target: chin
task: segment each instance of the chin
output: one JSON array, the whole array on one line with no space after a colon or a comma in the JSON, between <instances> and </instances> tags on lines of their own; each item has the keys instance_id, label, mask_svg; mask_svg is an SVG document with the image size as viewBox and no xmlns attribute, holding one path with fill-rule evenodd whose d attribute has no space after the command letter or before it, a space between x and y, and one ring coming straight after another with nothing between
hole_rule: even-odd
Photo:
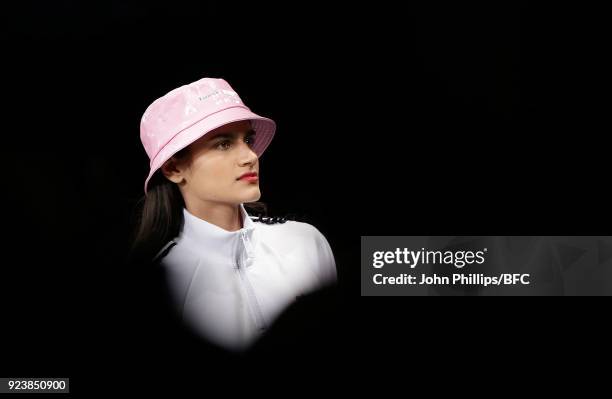
<instances>
[{"instance_id":1,"label":"chin","mask_svg":"<svg viewBox=\"0 0 612 399\"><path fill-rule=\"evenodd\" d=\"M261 193L258 187L250 190L251 192L245 195L241 196L242 198L241 202L244 203L252 202L257 201L261 198Z\"/></svg>"}]
</instances>

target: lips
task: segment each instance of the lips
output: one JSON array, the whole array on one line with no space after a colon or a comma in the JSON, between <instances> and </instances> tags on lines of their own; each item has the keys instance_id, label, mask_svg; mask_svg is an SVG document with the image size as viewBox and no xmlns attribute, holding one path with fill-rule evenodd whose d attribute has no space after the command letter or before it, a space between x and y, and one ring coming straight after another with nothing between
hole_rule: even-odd
<instances>
[{"instance_id":1,"label":"lips","mask_svg":"<svg viewBox=\"0 0 612 399\"><path fill-rule=\"evenodd\" d=\"M238 180L246 178L251 178L256 177L258 176L257 172L248 172L246 173L245 173L238 178Z\"/></svg>"}]
</instances>

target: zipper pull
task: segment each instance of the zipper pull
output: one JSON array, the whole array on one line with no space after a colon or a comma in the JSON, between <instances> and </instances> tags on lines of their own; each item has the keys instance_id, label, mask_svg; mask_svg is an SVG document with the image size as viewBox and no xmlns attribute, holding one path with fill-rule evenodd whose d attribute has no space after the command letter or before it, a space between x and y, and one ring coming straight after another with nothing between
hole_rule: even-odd
<instances>
[{"instance_id":1,"label":"zipper pull","mask_svg":"<svg viewBox=\"0 0 612 399\"><path fill-rule=\"evenodd\" d=\"M253 248L251 243L248 237L247 236L247 232L243 230L242 232L241 230L241 236L244 246L245 246L248 258L252 258L253 256Z\"/></svg>"}]
</instances>

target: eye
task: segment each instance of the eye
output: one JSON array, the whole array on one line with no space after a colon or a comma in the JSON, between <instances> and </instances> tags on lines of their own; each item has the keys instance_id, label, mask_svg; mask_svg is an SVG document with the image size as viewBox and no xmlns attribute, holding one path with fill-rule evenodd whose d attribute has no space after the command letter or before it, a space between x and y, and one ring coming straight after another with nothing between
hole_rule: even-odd
<instances>
[{"instance_id":1,"label":"eye","mask_svg":"<svg viewBox=\"0 0 612 399\"><path fill-rule=\"evenodd\" d=\"M251 146L254 145L255 141L255 135L252 135L245 137L245 142L249 145Z\"/></svg>"},{"instance_id":2,"label":"eye","mask_svg":"<svg viewBox=\"0 0 612 399\"><path fill-rule=\"evenodd\" d=\"M231 142L228 140L223 140L217 144L216 147L217 148L221 150L226 150L230 148Z\"/></svg>"}]
</instances>

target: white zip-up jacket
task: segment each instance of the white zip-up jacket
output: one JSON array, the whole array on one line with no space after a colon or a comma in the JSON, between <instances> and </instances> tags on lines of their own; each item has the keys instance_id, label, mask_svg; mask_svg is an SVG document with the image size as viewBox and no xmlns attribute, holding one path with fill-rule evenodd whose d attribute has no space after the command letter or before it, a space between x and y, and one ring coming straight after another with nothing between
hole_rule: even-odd
<instances>
[{"instance_id":1,"label":"white zip-up jacket","mask_svg":"<svg viewBox=\"0 0 612 399\"><path fill-rule=\"evenodd\" d=\"M243 224L241 229L231 232L197 217L183 208L184 224L179 236L170 242L172 246L160 263L167 273L170 294L184 321L200 335L212 343L230 350L242 350L248 348L298 296L310 293L329 284L335 283L337 277L335 260L328 241L318 229L307 223L288 220L284 223L270 224L254 222L241 203L240 208Z\"/></svg>"}]
</instances>

